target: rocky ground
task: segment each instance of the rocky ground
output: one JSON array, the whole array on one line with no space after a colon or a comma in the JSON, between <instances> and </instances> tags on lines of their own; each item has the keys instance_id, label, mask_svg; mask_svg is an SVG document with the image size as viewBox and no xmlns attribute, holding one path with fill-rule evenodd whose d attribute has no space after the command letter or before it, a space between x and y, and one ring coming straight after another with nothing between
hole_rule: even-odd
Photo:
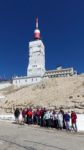
<instances>
[{"instance_id":1,"label":"rocky ground","mask_svg":"<svg viewBox=\"0 0 84 150\"><path fill-rule=\"evenodd\" d=\"M40 83L39 84L23 87L20 88L12 86L3 90L0 91L0 94L5 96L5 98L1 99L0 102L0 110L3 111L7 112L11 112L14 107L30 107L28 106L34 107L34 108L38 106L42 107L53 108L59 109L61 106L64 110L68 110L69 111L74 109L74 110L78 112L83 112L84 114L84 76L82 75L77 76L60 78L58 78L46 79Z\"/></svg>"}]
</instances>

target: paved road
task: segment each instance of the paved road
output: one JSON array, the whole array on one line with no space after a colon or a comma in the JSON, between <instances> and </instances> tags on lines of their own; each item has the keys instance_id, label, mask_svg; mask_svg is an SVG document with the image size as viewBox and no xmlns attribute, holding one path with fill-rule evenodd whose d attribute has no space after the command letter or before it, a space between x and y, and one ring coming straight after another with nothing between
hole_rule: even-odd
<instances>
[{"instance_id":1,"label":"paved road","mask_svg":"<svg viewBox=\"0 0 84 150\"><path fill-rule=\"evenodd\" d=\"M45 129L37 127L30 126L24 125L22 125L22 126L11 123L5 122L0 122L0 150L84 150L84 134L74 133L68 133L65 131L58 131L54 129L54 130L49 129Z\"/></svg>"}]
</instances>

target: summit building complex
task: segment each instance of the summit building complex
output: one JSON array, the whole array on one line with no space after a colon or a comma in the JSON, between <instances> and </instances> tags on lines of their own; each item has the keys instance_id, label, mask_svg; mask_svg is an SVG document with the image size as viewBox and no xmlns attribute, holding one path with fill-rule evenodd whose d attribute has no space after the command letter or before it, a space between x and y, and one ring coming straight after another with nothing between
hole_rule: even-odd
<instances>
[{"instance_id":1,"label":"summit building complex","mask_svg":"<svg viewBox=\"0 0 84 150\"><path fill-rule=\"evenodd\" d=\"M45 47L40 37L40 31L38 27L38 17L36 20L36 28L34 32L34 40L29 42L29 57L28 61L29 59L27 70L27 76L17 77L19 76L14 77L13 80L13 84L17 86L24 86L34 84L39 82L45 78L63 77L72 76L77 74L76 71L75 72L73 68L65 68L59 67L55 70L52 70L46 71L45 66Z\"/></svg>"}]
</instances>

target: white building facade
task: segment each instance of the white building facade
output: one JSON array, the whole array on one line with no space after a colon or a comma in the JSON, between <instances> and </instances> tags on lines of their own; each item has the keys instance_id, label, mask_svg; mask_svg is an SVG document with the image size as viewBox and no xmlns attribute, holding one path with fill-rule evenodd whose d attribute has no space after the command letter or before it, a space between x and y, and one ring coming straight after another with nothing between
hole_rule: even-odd
<instances>
[{"instance_id":1,"label":"white building facade","mask_svg":"<svg viewBox=\"0 0 84 150\"><path fill-rule=\"evenodd\" d=\"M49 70L45 72L44 77L44 78L48 77L49 78L64 77L68 77L72 76L77 75L77 71L74 70L73 67L69 68L56 67L58 68L55 70Z\"/></svg>"},{"instance_id":2,"label":"white building facade","mask_svg":"<svg viewBox=\"0 0 84 150\"><path fill-rule=\"evenodd\" d=\"M43 76L45 72L45 50L43 42L41 40L37 40L35 41L29 42L29 62L27 71L27 75L28 77L32 77Z\"/></svg>"},{"instance_id":3,"label":"white building facade","mask_svg":"<svg viewBox=\"0 0 84 150\"><path fill-rule=\"evenodd\" d=\"M17 77L13 78L13 85L15 85L19 87L22 86L30 85L35 84L41 81L42 79L43 78L39 76L35 77L32 77L24 76L22 77Z\"/></svg>"}]
</instances>

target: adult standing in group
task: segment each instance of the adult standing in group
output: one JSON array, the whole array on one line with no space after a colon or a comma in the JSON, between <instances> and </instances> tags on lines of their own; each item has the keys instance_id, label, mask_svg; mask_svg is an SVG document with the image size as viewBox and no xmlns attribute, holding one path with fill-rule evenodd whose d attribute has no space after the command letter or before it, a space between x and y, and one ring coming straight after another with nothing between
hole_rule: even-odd
<instances>
[{"instance_id":1,"label":"adult standing in group","mask_svg":"<svg viewBox=\"0 0 84 150\"><path fill-rule=\"evenodd\" d=\"M16 123L19 123L19 117L20 113L19 108L16 108L14 112L15 119Z\"/></svg>"},{"instance_id":2,"label":"adult standing in group","mask_svg":"<svg viewBox=\"0 0 84 150\"><path fill-rule=\"evenodd\" d=\"M27 113L28 117L28 124L32 124L32 119L33 113L31 108L30 108Z\"/></svg>"},{"instance_id":3,"label":"adult standing in group","mask_svg":"<svg viewBox=\"0 0 84 150\"><path fill-rule=\"evenodd\" d=\"M43 118L45 123L45 127L50 127L50 111L48 109L45 113Z\"/></svg>"},{"instance_id":4,"label":"adult standing in group","mask_svg":"<svg viewBox=\"0 0 84 150\"><path fill-rule=\"evenodd\" d=\"M64 115L64 119L65 125L66 130L70 130L70 116L68 112L67 111Z\"/></svg>"},{"instance_id":5,"label":"adult standing in group","mask_svg":"<svg viewBox=\"0 0 84 150\"><path fill-rule=\"evenodd\" d=\"M57 115L58 123L58 127L59 129L63 129L63 115L61 109Z\"/></svg>"},{"instance_id":6,"label":"adult standing in group","mask_svg":"<svg viewBox=\"0 0 84 150\"><path fill-rule=\"evenodd\" d=\"M77 132L77 116L75 112L73 110L71 113L71 119L72 127L75 132Z\"/></svg>"},{"instance_id":7,"label":"adult standing in group","mask_svg":"<svg viewBox=\"0 0 84 150\"><path fill-rule=\"evenodd\" d=\"M24 124L23 121L22 108L20 108L19 120L19 124L22 125Z\"/></svg>"}]
</instances>

